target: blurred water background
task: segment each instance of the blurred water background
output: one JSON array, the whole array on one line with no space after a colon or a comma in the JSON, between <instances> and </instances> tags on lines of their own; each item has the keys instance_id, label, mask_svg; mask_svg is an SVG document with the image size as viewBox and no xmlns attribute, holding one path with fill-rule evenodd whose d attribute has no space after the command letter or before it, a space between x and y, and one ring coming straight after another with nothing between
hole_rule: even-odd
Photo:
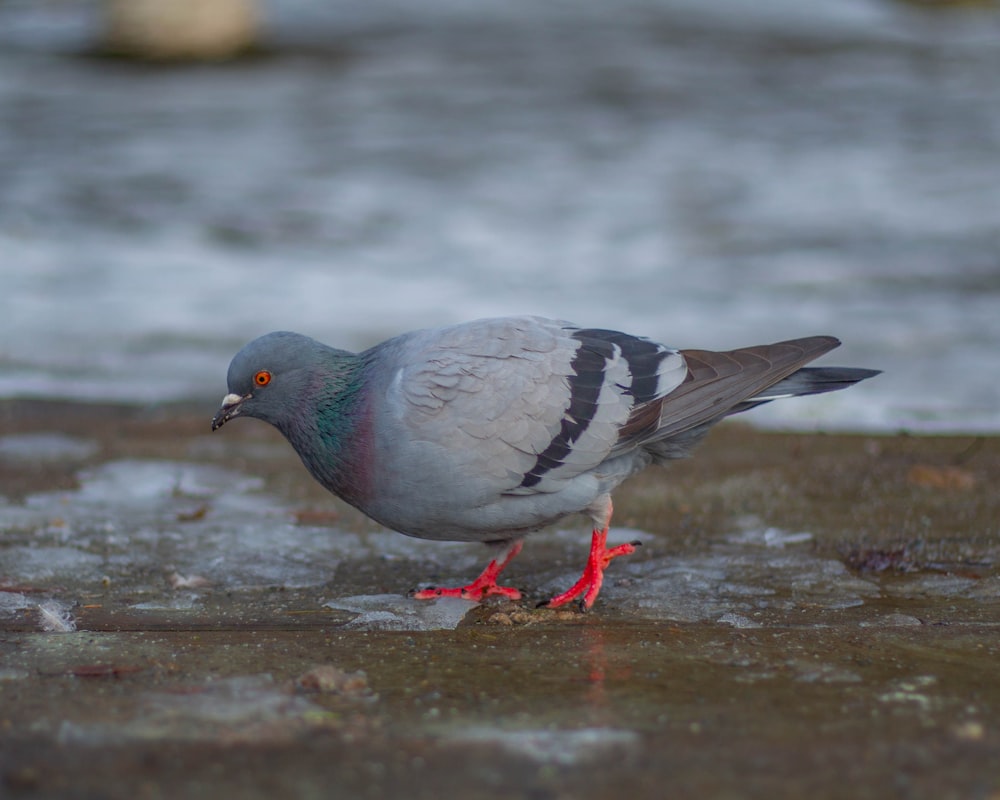
<instances>
[{"instance_id":1,"label":"blurred water background","mask_svg":"<svg viewBox=\"0 0 1000 800\"><path fill-rule=\"evenodd\" d=\"M228 359L247 339L276 328L294 329L352 350L410 328L497 314L533 312L592 326L621 328L681 347L727 348L816 333L835 333L845 345L825 362L882 368L886 374L851 391L776 405L751 415L756 424L800 428L996 432L1000 427L1000 20L996 7L927 8L884 0L632 0L308 2L264 1L259 55L229 63L168 66L94 57L104 26L101 4L85 0L0 0L0 395L150 402L205 400L207 420L224 392Z\"/></svg>"}]
</instances>

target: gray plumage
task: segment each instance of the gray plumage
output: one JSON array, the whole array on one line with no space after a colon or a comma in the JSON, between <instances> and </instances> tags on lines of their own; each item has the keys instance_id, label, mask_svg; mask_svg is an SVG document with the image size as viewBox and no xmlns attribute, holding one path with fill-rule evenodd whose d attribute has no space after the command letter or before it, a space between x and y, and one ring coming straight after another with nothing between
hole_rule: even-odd
<instances>
[{"instance_id":1,"label":"gray plumage","mask_svg":"<svg viewBox=\"0 0 1000 800\"><path fill-rule=\"evenodd\" d=\"M212 424L214 430L236 415L261 418L283 432L318 482L390 529L425 539L512 542L571 513L583 511L593 518L596 528L607 525L611 492L624 480L649 465L684 456L720 419L779 397L832 391L876 374L874 370L801 367L840 344L834 337L818 336L722 353L672 349L638 337L533 317L514 317L484 320L404 334L356 355L290 332L271 333L249 343L233 358L228 375L229 393Z\"/></svg>"}]
</instances>

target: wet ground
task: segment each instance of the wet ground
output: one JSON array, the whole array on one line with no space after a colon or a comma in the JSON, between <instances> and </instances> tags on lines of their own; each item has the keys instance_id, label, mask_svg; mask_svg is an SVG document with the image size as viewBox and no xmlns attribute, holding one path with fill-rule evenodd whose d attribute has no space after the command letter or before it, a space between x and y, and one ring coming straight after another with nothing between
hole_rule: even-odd
<instances>
[{"instance_id":1,"label":"wet ground","mask_svg":"<svg viewBox=\"0 0 1000 800\"><path fill-rule=\"evenodd\" d=\"M694 459L666 471L648 471L618 492L612 541L643 540L639 553L611 565L605 590L590 614L536 609L536 603L572 582L583 564L590 536L579 519L530 540L508 575L527 595L523 603L414 602L405 596L411 587L473 578L488 554L481 546L425 543L380 530L312 484L288 446L263 424L241 423L209 435L210 408L138 408L23 401L0 402L0 793L0 797L446 797L614 798L627 797L1000 797L1000 570L1000 445L995 438L776 434L733 425L718 429Z\"/></svg>"}]
</instances>

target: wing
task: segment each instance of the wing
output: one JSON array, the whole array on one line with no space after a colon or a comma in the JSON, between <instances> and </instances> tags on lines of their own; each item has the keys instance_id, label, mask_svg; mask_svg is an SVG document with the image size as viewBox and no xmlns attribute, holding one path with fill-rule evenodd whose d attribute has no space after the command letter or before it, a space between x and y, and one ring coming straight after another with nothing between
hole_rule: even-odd
<instances>
[{"instance_id":1,"label":"wing","mask_svg":"<svg viewBox=\"0 0 1000 800\"><path fill-rule=\"evenodd\" d=\"M565 323L528 317L485 320L417 334L407 340L404 366L392 383L393 405L403 416L409 439L431 445L457 468L488 482L497 493L518 494L559 491L570 480L599 466L625 438L632 441L647 423L641 412L680 385L688 371L678 352L644 339L614 331L583 329Z\"/></svg>"}]
</instances>

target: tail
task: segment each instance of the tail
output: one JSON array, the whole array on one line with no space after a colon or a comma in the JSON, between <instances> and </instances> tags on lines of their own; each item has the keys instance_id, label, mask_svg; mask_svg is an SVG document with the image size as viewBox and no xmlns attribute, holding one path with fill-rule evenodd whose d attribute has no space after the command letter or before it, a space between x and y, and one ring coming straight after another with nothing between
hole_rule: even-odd
<instances>
[{"instance_id":1,"label":"tail","mask_svg":"<svg viewBox=\"0 0 1000 800\"><path fill-rule=\"evenodd\" d=\"M773 400L791 397L818 394L845 389L861 381L879 375L881 370L845 367L803 367L760 393L736 405L730 410L729 414L740 413Z\"/></svg>"},{"instance_id":2,"label":"tail","mask_svg":"<svg viewBox=\"0 0 1000 800\"><path fill-rule=\"evenodd\" d=\"M659 400L659 424L638 442L658 461L681 457L707 433L708 429L723 418L780 398L821 393L842 389L879 374L878 370L844 367L806 367L802 366L840 345L839 340L829 336L817 336L723 352L696 350L681 350L688 366L688 377L678 388Z\"/></svg>"}]
</instances>

